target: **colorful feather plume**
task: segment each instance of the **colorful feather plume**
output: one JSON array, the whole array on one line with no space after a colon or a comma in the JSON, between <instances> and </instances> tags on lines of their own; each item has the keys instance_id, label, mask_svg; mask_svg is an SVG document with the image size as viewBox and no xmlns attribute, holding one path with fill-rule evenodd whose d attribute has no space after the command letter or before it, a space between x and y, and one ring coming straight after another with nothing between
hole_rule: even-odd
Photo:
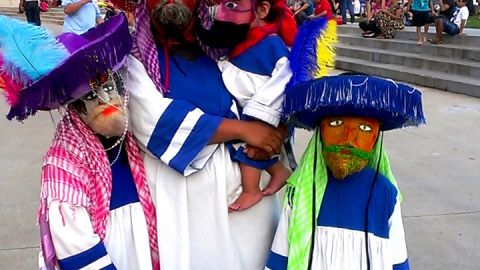
<instances>
[{"instance_id":1,"label":"colorful feather plume","mask_svg":"<svg viewBox=\"0 0 480 270\"><path fill-rule=\"evenodd\" d=\"M292 87L300 82L316 79L327 75L330 70L334 68L335 58L335 45L337 42L336 22L333 20L329 20L320 18L308 21L300 28L290 55L290 64L293 75L289 83L287 84L287 88Z\"/></svg>"},{"instance_id":2,"label":"colorful feather plume","mask_svg":"<svg viewBox=\"0 0 480 270\"><path fill-rule=\"evenodd\" d=\"M0 45L3 61L0 70L4 73L8 74L15 82L24 86L38 79L51 71L67 58L69 54L66 48L56 40L56 39L49 31L44 28L23 22L0 15Z\"/></svg>"}]
</instances>

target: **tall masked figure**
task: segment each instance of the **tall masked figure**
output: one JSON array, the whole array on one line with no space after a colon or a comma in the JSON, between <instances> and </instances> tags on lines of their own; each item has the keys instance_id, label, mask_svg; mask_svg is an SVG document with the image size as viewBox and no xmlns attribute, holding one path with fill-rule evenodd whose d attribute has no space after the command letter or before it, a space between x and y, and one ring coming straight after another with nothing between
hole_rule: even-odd
<instances>
[{"instance_id":1,"label":"tall masked figure","mask_svg":"<svg viewBox=\"0 0 480 270\"><path fill-rule=\"evenodd\" d=\"M290 60L294 73L285 93L284 116L287 121L299 127L314 130L313 136L301 160L299 167L288 180L284 207L266 269L324 269L328 270L409 269L400 203L401 196L382 143L383 132L404 127L425 124L422 108L421 93L415 88L387 79L359 74L347 73L334 76L324 76L325 62L333 61L333 52L325 54L331 46L328 29L318 21L311 21L304 24L300 30L298 40L301 47L294 46ZM309 51L304 48L316 48Z\"/></svg>"},{"instance_id":2,"label":"tall masked figure","mask_svg":"<svg viewBox=\"0 0 480 270\"><path fill-rule=\"evenodd\" d=\"M66 33L54 38L45 29L0 16L1 77L4 82L4 92L11 107L8 118L23 120L41 110L61 109L62 117L57 126L54 139L44 158L41 176L41 192L39 213L40 236L41 242L40 269L159 269L155 211L139 151L129 129L128 91L124 84L126 76L125 61L131 48L132 42L125 15L117 15L101 25L81 35ZM14 41L20 39L27 41L21 47Z\"/></svg>"},{"instance_id":3,"label":"tall masked figure","mask_svg":"<svg viewBox=\"0 0 480 270\"><path fill-rule=\"evenodd\" d=\"M202 21L196 18L208 16L204 4L191 0L162 1L150 0L146 2L139 1L136 8L136 41L129 67L129 79L126 85L131 91L130 111L133 132L146 153L144 160L148 180L155 202L158 221L158 235L161 268L186 270L197 269L263 269L269 252L279 211L276 196L270 196L247 211L229 213L228 207L241 193L241 177L238 163L232 161L229 146L233 140L243 141L266 152L269 156L279 153L285 136L282 131L259 121L238 121L239 113L237 105L225 87L216 62L206 55L197 42L194 32L194 24Z\"/></svg>"}]
</instances>

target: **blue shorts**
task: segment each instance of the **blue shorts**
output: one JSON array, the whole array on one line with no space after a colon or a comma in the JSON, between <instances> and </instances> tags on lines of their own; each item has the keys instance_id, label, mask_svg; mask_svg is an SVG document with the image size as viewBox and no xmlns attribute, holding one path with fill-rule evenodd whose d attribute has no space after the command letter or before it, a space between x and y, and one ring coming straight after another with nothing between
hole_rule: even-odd
<instances>
[{"instance_id":1,"label":"blue shorts","mask_svg":"<svg viewBox=\"0 0 480 270\"><path fill-rule=\"evenodd\" d=\"M458 26L454 23L449 20L445 19L443 19L443 31L449 35L452 36L459 34L460 30Z\"/></svg>"}]
</instances>

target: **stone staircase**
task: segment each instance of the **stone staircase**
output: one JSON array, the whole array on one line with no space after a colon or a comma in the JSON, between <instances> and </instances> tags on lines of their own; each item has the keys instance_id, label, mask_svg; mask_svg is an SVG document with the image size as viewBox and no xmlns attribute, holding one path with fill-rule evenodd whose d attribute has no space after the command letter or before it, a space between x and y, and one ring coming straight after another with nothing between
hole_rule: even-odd
<instances>
[{"instance_id":1,"label":"stone staircase","mask_svg":"<svg viewBox=\"0 0 480 270\"><path fill-rule=\"evenodd\" d=\"M416 44L416 33L414 27L407 27L398 33L394 39L388 40L369 38L363 38L357 24L338 26L339 43L337 47L336 68L386 77L405 82L473 96L480 97L480 30L466 29L466 35L462 37L457 36L453 37L444 36L443 43L439 45L425 44L420 46ZM434 38L434 27L430 27L429 38Z\"/></svg>"},{"instance_id":2,"label":"stone staircase","mask_svg":"<svg viewBox=\"0 0 480 270\"><path fill-rule=\"evenodd\" d=\"M64 16L63 8L52 8L46 12L40 12L40 18L42 23L44 22L62 25L63 24ZM25 14L19 14L18 11L18 7L0 7L0 14L12 17L18 19L26 20L26 18Z\"/></svg>"}]
</instances>

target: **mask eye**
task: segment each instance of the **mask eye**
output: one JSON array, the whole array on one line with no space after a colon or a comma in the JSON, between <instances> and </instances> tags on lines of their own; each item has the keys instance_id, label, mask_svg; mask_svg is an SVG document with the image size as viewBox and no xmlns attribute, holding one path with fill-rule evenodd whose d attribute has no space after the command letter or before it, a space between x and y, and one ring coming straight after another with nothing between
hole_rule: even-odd
<instances>
[{"instance_id":1,"label":"mask eye","mask_svg":"<svg viewBox=\"0 0 480 270\"><path fill-rule=\"evenodd\" d=\"M224 6L225 8L233 10L233 9L237 8L238 4L235 2L230 1L225 3L224 2Z\"/></svg>"},{"instance_id":2,"label":"mask eye","mask_svg":"<svg viewBox=\"0 0 480 270\"><path fill-rule=\"evenodd\" d=\"M370 125L366 124L360 124L359 127L360 130L366 132L370 132L372 131L372 127Z\"/></svg>"},{"instance_id":3,"label":"mask eye","mask_svg":"<svg viewBox=\"0 0 480 270\"><path fill-rule=\"evenodd\" d=\"M343 123L344 122L340 119L335 119L329 122L329 124L330 127L338 127L342 125Z\"/></svg>"},{"instance_id":4,"label":"mask eye","mask_svg":"<svg viewBox=\"0 0 480 270\"><path fill-rule=\"evenodd\" d=\"M89 101L93 100L97 98L97 94L93 91L90 91L90 92L83 96L82 99L85 100Z\"/></svg>"}]
</instances>

